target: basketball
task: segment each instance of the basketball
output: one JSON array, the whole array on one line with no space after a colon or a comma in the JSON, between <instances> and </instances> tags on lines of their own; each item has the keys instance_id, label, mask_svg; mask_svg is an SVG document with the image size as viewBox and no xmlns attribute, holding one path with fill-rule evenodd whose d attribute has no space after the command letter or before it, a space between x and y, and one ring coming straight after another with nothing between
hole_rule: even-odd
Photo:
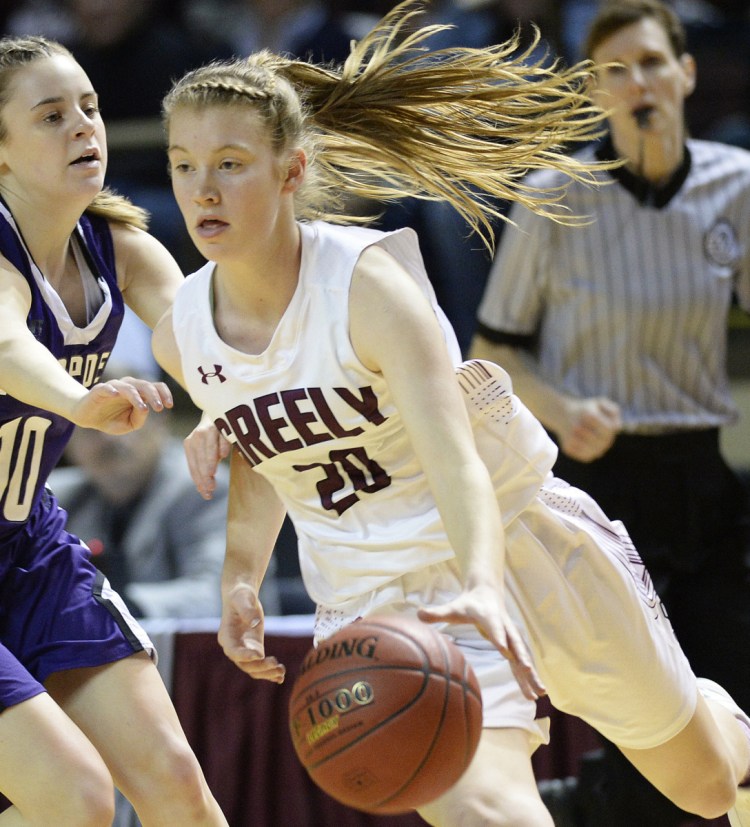
<instances>
[{"instance_id":1,"label":"basketball","mask_svg":"<svg viewBox=\"0 0 750 827\"><path fill-rule=\"evenodd\" d=\"M290 701L290 730L297 756L315 783L338 802L369 813L388 814L402 813L431 802L450 788L466 770L476 750L482 727L482 702L477 678L459 649L433 627L415 619L388 616L355 621L308 652L293 686Z\"/></svg>"}]
</instances>

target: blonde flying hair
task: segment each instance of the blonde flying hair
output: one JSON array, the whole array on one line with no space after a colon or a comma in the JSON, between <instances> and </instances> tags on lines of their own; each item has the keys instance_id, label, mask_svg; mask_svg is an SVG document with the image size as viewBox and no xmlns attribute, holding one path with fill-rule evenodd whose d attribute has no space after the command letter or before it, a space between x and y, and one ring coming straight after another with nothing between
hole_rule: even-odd
<instances>
[{"instance_id":1,"label":"blonde flying hair","mask_svg":"<svg viewBox=\"0 0 750 827\"><path fill-rule=\"evenodd\" d=\"M3 110L12 93L11 82L16 73L35 61L58 56L65 56L75 60L70 51L59 43L40 36L0 38L0 144L7 139L7 125L3 119ZM85 212L102 216L108 220L146 230L148 223L148 212L134 205L127 199L105 188L95 196Z\"/></svg>"},{"instance_id":2,"label":"blonde flying hair","mask_svg":"<svg viewBox=\"0 0 750 827\"><path fill-rule=\"evenodd\" d=\"M408 0L395 7L357 44L341 68L317 65L263 51L242 59L213 63L190 72L175 84L162 103L165 126L176 108L242 104L253 105L267 126L278 155L302 146L309 158L307 186L299 191L296 207L298 219L320 218L338 223L362 222L363 216L340 210L341 194L384 202L409 197L449 202L491 248L493 243L491 218L504 218L501 201L517 201L537 213L571 225L586 219L568 214L559 203L564 190L542 191L525 187L522 178L532 169L551 168L564 172L569 179L594 182L597 163L586 164L568 154L572 143L588 141L600 131L605 115L592 104L585 88L591 74L587 63L564 69L557 61L545 67L545 60L529 60L540 38L518 55L519 34L503 44L482 49L457 47L431 51L427 45L431 36L450 27L435 24L415 29L413 19L424 11L421 3Z\"/></svg>"}]
</instances>

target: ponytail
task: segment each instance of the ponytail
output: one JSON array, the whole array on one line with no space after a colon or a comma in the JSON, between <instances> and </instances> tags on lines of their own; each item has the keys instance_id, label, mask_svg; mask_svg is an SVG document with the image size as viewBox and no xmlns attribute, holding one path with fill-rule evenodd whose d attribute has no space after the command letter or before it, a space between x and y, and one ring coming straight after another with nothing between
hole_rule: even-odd
<instances>
[{"instance_id":1,"label":"ponytail","mask_svg":"<svg viewBox=\"0 0 750 827\"><path fill-rule=\"evenodd\" d=\"M147 230L149 215L147 211L135 205L126 198L105 188L95 196L85 212L95 215L99 215L112 222L128 225L143 230Z\"/></svg>"}]
</instances>

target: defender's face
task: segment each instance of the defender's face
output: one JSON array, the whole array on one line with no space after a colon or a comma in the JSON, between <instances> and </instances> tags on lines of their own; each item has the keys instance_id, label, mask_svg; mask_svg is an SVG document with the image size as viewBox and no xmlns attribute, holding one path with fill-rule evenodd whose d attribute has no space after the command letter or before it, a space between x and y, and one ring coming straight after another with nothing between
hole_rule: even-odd
<instances>
[{"instance_id":1,"label":"defender's face","mask_svg":"<svg viewBox=\"0 0 750 827\"><path fill-rule=\"evenodd\" d=\"M68 199L80 197L84 208L103 186L107 157L105 129L99 112L97 97L86 74L76 61L64 54L34 61L17 69L8 87L9 97L0 114L7 133L4 141L0 145L0 189L17 197L32 197L36 194L47 198L64 197Z\"/></svg>"}]
</instances>

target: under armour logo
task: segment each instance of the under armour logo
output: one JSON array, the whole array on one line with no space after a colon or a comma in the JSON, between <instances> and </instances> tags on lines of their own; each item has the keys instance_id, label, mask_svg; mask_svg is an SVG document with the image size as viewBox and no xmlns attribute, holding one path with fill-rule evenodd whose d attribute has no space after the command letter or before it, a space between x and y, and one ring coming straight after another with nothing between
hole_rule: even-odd
<instances>
[{"instance_id":1,"label":"under armour logo","mask_svg":"<svg viewBox=\"0 0 750 827\"><path fill-rule=\"evenodd\" d=\"M221 372L222 365L217 364L213 364L213 371L207 371L201 366L198 367L198 371L201 375L201 380L203 384L208 384L209 379L217 378L221 384L226 381L226 377Z\"/></svg>"}]
</instances>

